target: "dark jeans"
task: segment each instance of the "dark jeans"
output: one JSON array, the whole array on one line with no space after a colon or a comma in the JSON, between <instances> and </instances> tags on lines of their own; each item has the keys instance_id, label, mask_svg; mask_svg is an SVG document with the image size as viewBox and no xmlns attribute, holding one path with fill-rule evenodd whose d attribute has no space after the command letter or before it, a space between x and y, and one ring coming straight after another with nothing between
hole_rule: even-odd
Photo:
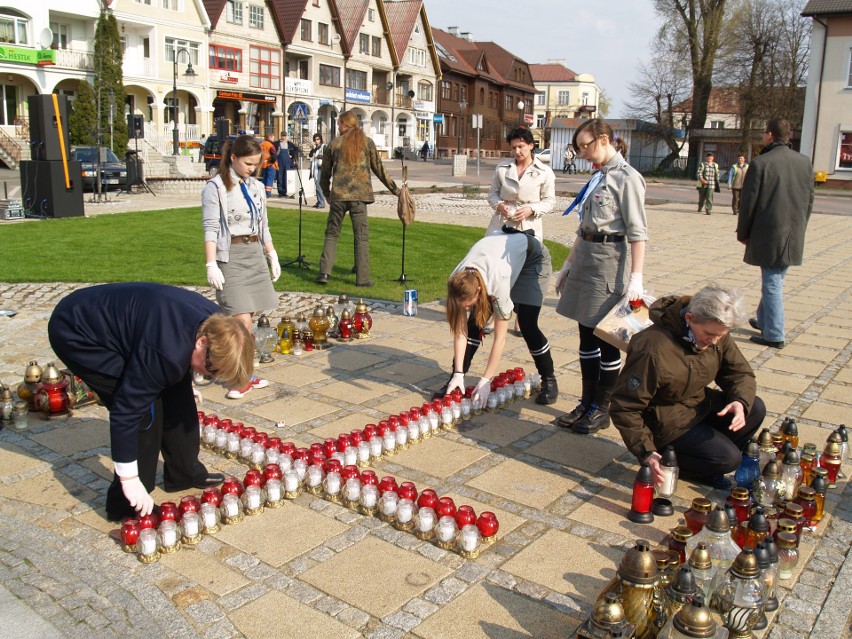
<instances>
[{"instance_id":1,"label":"dark jeans","mask_svg":"<svg viewBox=\"0 0 852 639\"><path fill-rule=\"evenodd\" d=\"M330 205L330 210L327 221L324 246L320 262L320 273L330 274L336 259L336 249L343 219L348 211L351 220L354 239L354 253L357 283L365 283L370 281L369 238L367 203L358 201L332 201Z\"/></svg>"},{"instance_id":2,"label":"dark jeans","mask_svg":"<svg viewBox=\"0 0 852 639\"><path fill-rule=\"evenodd\" d=\"M739 431L729 431L732 418L731 414L720 417L715 414L724 406L724 402L713 402L714 410L687 432L671 443L675 450L681 474L688 478L710 477L730 473L737 469L741 461L741 452L760 426L766 416L766 408L764 403L759 397L755 397L754 403L746 418L746 423Z\"/></svg>"},{"instance_id":3,"label":"dark jeans","mask_svg":"<svg viewBox=\"0 0 852 639\"><path fill-rule=\"evenodd\" d=\"M198 459L199 449L199 430L197 409L192 392L192 375L188 371L186 376L177 384L163 390L153 403L152 409L140 420L138 432L138 464L139 478L150 493L155 487L155 479L159 455L162 451L164 463L163 482L166 492L174 492L187 489L206 478L208 471ZM118 380L87 369L74 363L73 355L57 353L67 367L82 379L96 393L108 409L112 408ZM123 494L118 478L115 474L107 492L106 510L109 517L114 519L126 516L134 516L136 512Z\"/></svg>"}]
</instances>

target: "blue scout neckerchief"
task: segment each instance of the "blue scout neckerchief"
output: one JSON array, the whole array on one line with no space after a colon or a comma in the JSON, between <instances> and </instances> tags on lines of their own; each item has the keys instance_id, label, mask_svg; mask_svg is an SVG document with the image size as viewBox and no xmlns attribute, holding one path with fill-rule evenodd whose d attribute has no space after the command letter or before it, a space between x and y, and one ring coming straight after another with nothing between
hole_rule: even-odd
<instances>
[{"instance_id":1,"label":"blue scout neckerchief","mask_svg":"<svg viewBox=\"0 0 852 639\"><path fill-rule=\"evenodd\" d=\"M582 222L582 214L583 206L587 198L603 177L603 171L597 171L585 185L584 185L568 208L563 212L562 216L569 215L576 207L579 220Z\"/></svg>"},{"instance_id":2,"label":"blue scout neckerchief","mask_svg":"<svg viewBox=\"0 0 852 639\"><path fill-rule=\"evenodd\" d=\"M259 217L259 213L257 205L249 193L246 184L243 180L240 180L240 186L242 194L248 205L250 214L250 228L252 233L256 232L255 220Z\"/></svg>"}]
</instances>

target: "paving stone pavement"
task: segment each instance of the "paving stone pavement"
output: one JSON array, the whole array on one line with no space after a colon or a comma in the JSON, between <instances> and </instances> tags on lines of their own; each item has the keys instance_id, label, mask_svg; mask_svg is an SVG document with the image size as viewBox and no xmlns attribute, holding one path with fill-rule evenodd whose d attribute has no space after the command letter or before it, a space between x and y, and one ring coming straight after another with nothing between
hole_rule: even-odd
<instances>
[{"instance_id":1,"label":"paving stone pavement","mask_svg":"<svg viewBox=\"0 0 852 639\"><path fill-rule=\"evenodd\" d=\"M0 430L0 578L8 593L0 593L2 636L16 619L27 637L283 637L542 638L570 636L590 611L595 596L613 575L624 550L640 537L659 544L698 494L722 501L724 494L681 481L674 500L677 514L642 526L625 520L636 465L613 427L586 438L555 428L554 418L573 407L580 386L576 327L555 314L551 295L542 314L542 327L551 342L561 391L558 404L542 407L529 400L475 418L454 432L444 432L374 464L378 475L391 474L499 515L499 542L471 561L380 522L308 494L206 538L193 550L186 549L146 566L121 550L114 537L117 527L103 519L104 494L110 477L107 413L102 407L84 407L65 420L47 421L32 413L27 431ZM203 387L203 410L238 420L306 446L422 403L430 390L444 382L451 346L440 303L421 304L418 317L403 317L399 303L373 303L373 339L278 359L259 371L274 383L232 402L218 385ZM809 226L804 265L790 270L786 285L788 346L779 352L749 343L749 328L734 330L737 342L754 367L772 427L788 414L799 419L801 441L822 444L834 425L847 422L852 396L850 329L852 325L852 221L849 217L814 215ZM775 639L849 637L852 571L847 558L852 537L852 511L845 478L827 497L827 518L801 544L802 559L793 579L781 582L780 607L760 636ZM665 204L648 208L651 237L647 252L646 287L653 295L694 291L709 280L742 287L752 309L759 296L759 270L742 264L733 215L696 215L691 206ZM77 285L57 284L0 284L0 307L19 311L15 318L0 317L0 380L17 385L29 360L52 360L45 329L52 306ZM490 213L485 203L449 194L418 195L418 220L485 226ZM102 213L197 204L197 197L131 196L100 207ZM281 294L278 314L307 310L326 298L289 291ZM544 222L549 237L568 243L577 222L552 215ZM532 366L522 340L509 337L503 366ZM244 465L203 450L202 459L210 468L243 477ZM371 215L396 216L393 199L380 195ZM181 497L156 489L156 502Z\"/></svg>"}]
</instances>

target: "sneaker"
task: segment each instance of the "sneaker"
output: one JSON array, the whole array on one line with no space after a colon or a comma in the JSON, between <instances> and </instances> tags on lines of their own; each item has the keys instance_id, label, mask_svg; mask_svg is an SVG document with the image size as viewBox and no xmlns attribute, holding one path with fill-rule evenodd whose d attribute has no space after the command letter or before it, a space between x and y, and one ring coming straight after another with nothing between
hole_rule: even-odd
<instances>
[{"instance_id":1,"label":"sneaker","mask_svg":"<svg viewBox=\"0 0 852 639\"><path fill-rule=\"evenodd\" d=\"M257 377L252 377L248 384L244 387L240 389L231 389L226 394L226 398L231 399L241 399L253 388L264 388L268 386L270 382L268 380Z\"/></svg>"}]
</instances>

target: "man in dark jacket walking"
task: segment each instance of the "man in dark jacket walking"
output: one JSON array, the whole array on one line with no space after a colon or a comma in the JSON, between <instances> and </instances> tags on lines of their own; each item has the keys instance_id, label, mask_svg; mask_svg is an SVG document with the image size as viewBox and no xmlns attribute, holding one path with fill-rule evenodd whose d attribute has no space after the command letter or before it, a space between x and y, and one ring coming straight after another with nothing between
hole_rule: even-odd
<instances>
[{"instance_id":1,"label":"man in dark jacket walking","mask_svg":"<svg viewBox=\"0 0 852 639\"><path fill-rule=\"evenodd\" d=\"M749 339L754 343L779 349L785 346L783 290L784 279L789 266L801 265L807 223L812 211L814 192L812 164L805 156L792 150L789 145L790 125L785 119L773 118L767 122L763 135L765 145L760 155L752 161L744 181L738 218L737 239L746 246L744 257L746 263L761 267L762 280L761 297L756 316L749 320L749 324L762 333Z\"/></svg>"}]
</instances>

